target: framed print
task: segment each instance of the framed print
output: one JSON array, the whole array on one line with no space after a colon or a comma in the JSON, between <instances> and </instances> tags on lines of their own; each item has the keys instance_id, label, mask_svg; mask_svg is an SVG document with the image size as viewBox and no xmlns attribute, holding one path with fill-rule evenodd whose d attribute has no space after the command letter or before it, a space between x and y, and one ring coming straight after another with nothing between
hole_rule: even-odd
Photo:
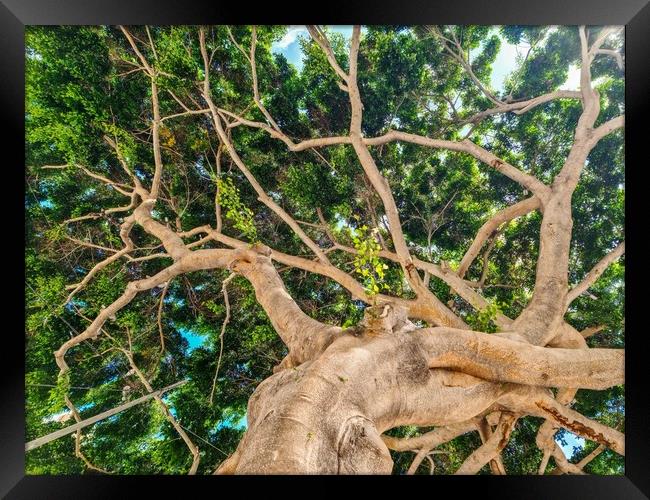
<instances>
[{"instance_id":1,"label":"framed print","mask_svg":"<svg viewBox=\"0 0 650 500\"><path fill-rule=\"evenodd\" d=\"M455 493L475 485L482 495L516 498L648 498L648 434L642 320L643 124L647 109L650 8L645 1L518 4L514 1L358 6L328 4L328 14L305 16L301 10L151 2L11 2L2 5L3 108L8 126L7 199L23 208L23 227L6 233L7 263L25 293L8 295L24 313L24 337L7 328L6 364L1 492L11 498L115 496L137 484L184 492L191 481L230 482L245 495L249 481L360 481L403 487L402 480ZM24 171L22 199L11 184ZM12 240L20 229L25 235L24 250Z\"/></svg>"}]
</instances>

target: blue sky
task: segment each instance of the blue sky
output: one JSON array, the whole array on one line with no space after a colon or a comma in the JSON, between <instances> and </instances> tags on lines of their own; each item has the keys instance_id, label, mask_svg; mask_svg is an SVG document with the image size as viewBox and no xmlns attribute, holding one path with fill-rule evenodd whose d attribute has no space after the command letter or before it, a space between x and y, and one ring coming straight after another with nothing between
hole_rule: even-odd
<instances>
[{"instance_id":1,"label":"blue sky","mask_svg":"<svg viewBox=\"0 0 650 500\"><path fill-rule=\"evenodd\" d=\"M178 330L181 335L188 341L188 353L199 347L203 346L207 340L207 335L201 335L189 329L183 328L179 328Z\"/></svg>"}]
</instances>

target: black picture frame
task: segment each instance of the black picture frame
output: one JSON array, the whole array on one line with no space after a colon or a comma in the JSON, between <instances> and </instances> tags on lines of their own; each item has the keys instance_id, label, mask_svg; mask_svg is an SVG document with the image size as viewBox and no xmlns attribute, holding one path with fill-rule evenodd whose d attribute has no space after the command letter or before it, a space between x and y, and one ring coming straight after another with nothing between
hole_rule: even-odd
<instances>
[{"instance_id":1,"label":"black picture frame","mask_svg":"<svg viewBox=\"0 0 650 500\"><path fill-rule=\"evenodd\" d=\"M0 91L4 131L2 198L5 202L4 247L10 251L2 271L13 271L15 282L3 281L5 291L9 291L4 302L2 338L2 402L0 406L0 495L10 498L101 498L127 494L142 486L150 494L157 490L170 494L186 493L194 485L211 488L213 493L223 494L223 485L246 489L251 478L155 476L24 476L25 421L24 416L24 339L17 328L7 327L14 311L25 310L21 294L24 251L13 241L20 230L19 206L25 207L18 188L9 187L14 175L17 187L24 158L24 26L29 25L166 24L299 24L309 20L330 24L449 24L626 25L626 31L626 240L626 262L632 271L626 277L626 319L632 325L626 338L626 421L627 451L624 476L528 476L492 478L488 476L462 477L372 477L372 483L398 491L418 485L437 495L465 493L468 488L476 489L482 497L541 499L611 498L632 499L650 497L650 426L648 422L650 393L644 383L647 367L645 360L647 332L640 328L645 284L642 238L645 222L642 175L649 167L645 147L647 139L643 132L650 101L650 5L647 0L546 0L522 4L521 0L387 1L383 3L364 1L352 5L336 0L320 4L313 15L305 15L305 5L256 4L240 2L202 4L190 1L158 0L101 1L93 0L3 0L0 4ZM368 478L326 478L341 483L339 487L369 486ZM293 492L310 493L295 482L311 483L325 478L291 477ZM267 491L282 477L262 478L272 485Z\"/></svg>"}]
</instances>

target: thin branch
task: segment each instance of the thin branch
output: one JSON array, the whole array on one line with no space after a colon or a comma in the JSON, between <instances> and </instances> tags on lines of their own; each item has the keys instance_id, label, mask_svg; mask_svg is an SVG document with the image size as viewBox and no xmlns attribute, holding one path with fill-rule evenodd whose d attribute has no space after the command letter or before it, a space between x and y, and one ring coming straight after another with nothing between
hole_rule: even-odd
<instances>
[{"instance_id":1,"label":"thin branch","mask_svg":"<svg viewBox=\"0 0 650 500\"><path fill-rule=\"evenodd\" d=\"M266 193L247 167L236 151L233 144L227 136L221 123L221 120L213 103L209 96L205 96L212 111L213 121L218 134L233 161L242 172L258 195L258 200L262 202L281 218L314 253L323 263L329 263L327 256L323 253L322 249L310 238L306 234L300 227L297 222L270 197Z\"/></svg>"},{"instance_id":2,"label":"thin branch","mask_svg":"<svg viewBox=\"0 0 650 500\"><path fill-rule=\"evenodd\" d=\"M319 27L315 25L307 25L306 27L311 37L319 46L323 50L330 65L338 76L346 83L348 83L349 75L345 73L338 63L332 48L323 30ZM347 91L347 89L344 84L341 88Z\"/></svg>"},{"instance_id":3,"label":"thin branch","mask_svg":"<svg viewBox=\"0 0 650 500\"><path fill-rule=\"evenodd\" d=\"M461 45L456 38L454 33L452 30L452 35L454 38L453 44L448 38L446 38L438 28L434 26L429 26L428 28L430 32L442 40L443 47L451 56L455 60L459 63L485 96L491 101L498 106L503 104L480 80L474 73L470 64L463 54L463 50ZM449 45L454 45L456 49L454 49Z\"/></svg>"},{"instance_id":4,"label":"thin branch","mask_svg":"<svg viewBox=\"0 0 650 500\"><path fill-rule=\"evenodd\" d=\"M224 338L225 330L230 320L230 306L227 287L231 280L236 276L233 272L222 282L222 292L224 299L226 314L225 318L222 324L220 335L220 349L216 368L209 400L211 406L213 403L213 399L221 363L224 345Z\"/></svg>"},{"instance_id":5,"label":"thin branch","mask_svg":"<svg viewBox=\"0 0 650 500\"><path fill-rule=\"evenodd\" d=\"M566 306L567 306L580 295L585 292L593 285L609 266L625 253L625 242L622 242L598 262L587 274L580 283L576 284L568 293L566 299Z\"/></svg>"},{"instance_id":6,"label":"thin branch","mask_svg":"<svg viewBox=\"0 0 650 500\"><path fill-rule=\"evenodd\" d=\"M161 346L160 350L161 356L165 350L165 345L164 334L162 324L162 315L165 297L167 293L170 283L168 280L164 285L160 298L157 314L157 321L160 339Z\"/></svg>"},{"instance_id":7,"label":"thin branch","mask_svg":"<svg viewBox=\"0 0 650 500\"><path fill-rule=\"evenodd\" d=\"M154 395L153 397L162 410L164 415L181 437L192 454L193 459L192 464L187 475L194 475L197 471L200 459L199 449L192 441L173 415L166 404L159 395ZM138 377L149 393L156 393L146 377L138 368L134 361L132 352L128 350L120 348L119 350L126 356L132 369Z\"/></svg>"},{"instance_id":8,"label":"thin branch","mask_svg":"<svg viewBox=\"0 0 650 500\"><path fill-rule=\"evenodd\" d=\"M461 261L457 273L462 279L478 254L483 245L490 237L501 225L524 215L536 209L540 208L540 201L537 197L533 196L508 207L496 213L486 222L481 227L477 233L470 247L466 252Z\"/></svg>"},{"instance_id":9,"label":"thin branch","mask_svg":"<svg viewBox=\"0 0 650 500\"><path fill-rule=\"evenodd\" d=\"M69 303L76 294L86 286L89 282L98 272L127 254L133 250L133 243L129 236L130 231L135 223L135 215L131 215L120 225L120 234L125 244L125 247L98 263L90 270L79 284L73 286L72 290L68 296L65 303Z\"/></svg>"},{"instance_id":10,"label":"thin branch","mask_svg":"<svg viewBox=\"0 0 650 500\"><path fill-rule=\"evenodd\" d=\"M606 325L599 325L597 326L589 327L581 331L580 333L585 339L590 337L598 333L606 328Z\"/></svg>"}]
</instances>

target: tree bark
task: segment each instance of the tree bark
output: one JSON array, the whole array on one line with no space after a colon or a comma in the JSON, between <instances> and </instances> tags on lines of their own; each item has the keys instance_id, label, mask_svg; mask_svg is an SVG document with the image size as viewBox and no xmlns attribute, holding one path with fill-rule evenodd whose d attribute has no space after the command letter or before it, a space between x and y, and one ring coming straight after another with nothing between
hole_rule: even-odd
<instances>
[{"instance_id":1,"label":"tree bark","mask_svg":"<svg viewBox=\"0 0 650 500\"><path fill-rule=\"evenodd\" d=\"M396 441L380 436L384 431L397 426L450 426L449 439L467 430L467 423L488 410L501 411L505 433L495 433L485 445L486 451L462 468L459 473L473 472L477 464L488 463L505 445L514 421L507 416L519 412L552 418L555 424L597 439L622 454L621 435L558 405L541 386L604 387L619 383L623 376L622 351L607 349L578 350L536 347L520 341L474 332L446 328L416 329L400 309L379 306L367 313L362 330L352 329L340 332L322 354L293 368L281 370L260 384L249 401L247 430L236 452L215 473L260 474L389 474L393 468L388 446L395 449ZM595 380L593 371L611 374Z\"/></svg>"}]
</instances>

